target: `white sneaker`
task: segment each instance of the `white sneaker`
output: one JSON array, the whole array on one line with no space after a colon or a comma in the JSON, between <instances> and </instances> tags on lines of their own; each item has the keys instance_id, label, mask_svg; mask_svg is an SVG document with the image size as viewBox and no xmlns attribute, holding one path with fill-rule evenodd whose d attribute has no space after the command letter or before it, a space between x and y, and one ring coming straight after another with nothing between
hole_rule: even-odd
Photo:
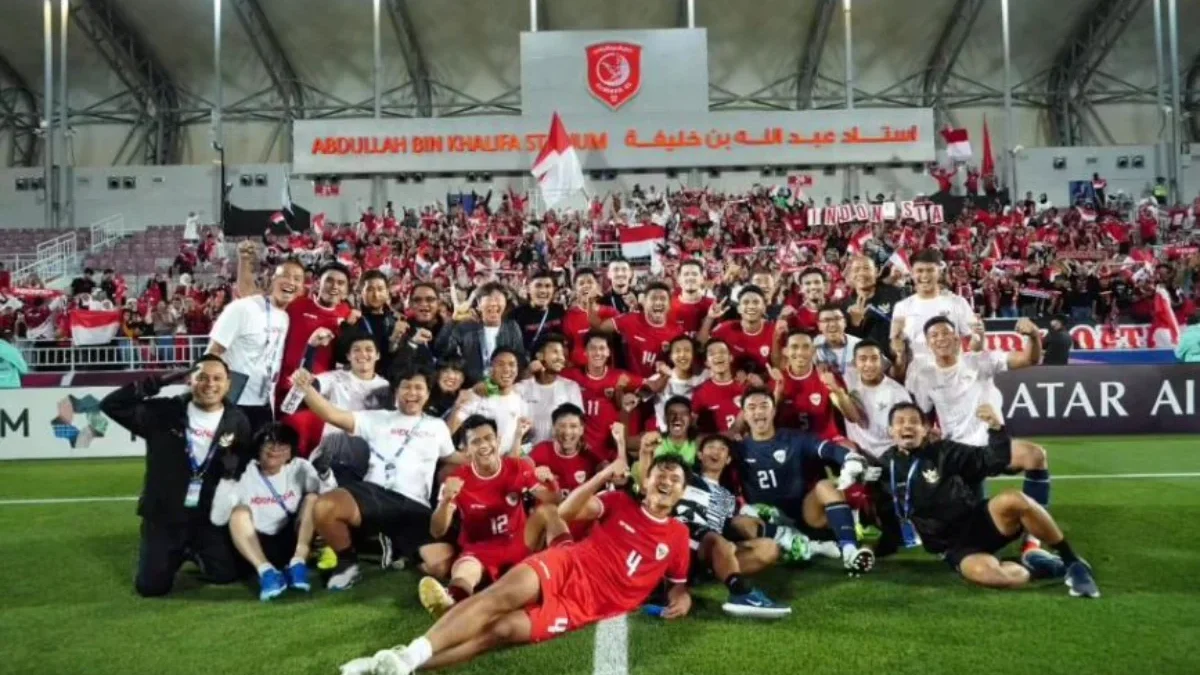
<instances>
[{"instance_id":1,"label":"white sneaker","mask_svg":"<svg viewBox=\"0 0 1200 675\"><path fill-rule=\"evenodd\" d=\"M401 649L387 649L377 652L374 657L374 666L373 675L410 675L417 669L418 665L406 647Z\"/></svg>"},{"instance_id":2,"label":"white sneaker","mask_svg":"<svg viewBox=\"0 0 1200 675\"><path fill-rule=\"evenodd\" d=\"M845 567L851 575L856 575L868 572L874 567L875 557L872 550L865 548L859 548L855 546L847 546L842 549L841 556Z\"/></svg>"},{"instance_id":3,"label":"white sneaker","mask_svg":"<svg viewBox=\"0 0 1200 675\"><path fill-rule=\"evenodd\" d=\"M811 556L815 557L817 556L834 559L842 558L842 553L837 543L833 541L811 540L811 538L808 543Z\"/></svg>"},{"instance_id":4,"label":"white sneaker","mask_svg":"<svg viewBox=\"0 0 1200 675\"><path fill-rule=\"evenodd\" d=\"M357 564L351 564L342 570L338 571L331 575L327 583L327 590L334 591L341 591L351 588L359 579L361 575Z\"/></svg>"}]
</instances>

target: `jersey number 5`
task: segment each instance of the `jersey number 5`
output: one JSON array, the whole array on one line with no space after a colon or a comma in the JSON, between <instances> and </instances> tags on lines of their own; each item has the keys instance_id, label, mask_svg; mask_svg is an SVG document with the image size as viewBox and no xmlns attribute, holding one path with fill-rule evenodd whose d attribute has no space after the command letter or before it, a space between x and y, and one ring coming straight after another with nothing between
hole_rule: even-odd
<instances>
[{"instance_id":1,"label":"jersey number 5","mask_svg":"<svg viewBox=\"0 0 1200 675\"><path fill-rule=\"evenodd\" d=\"M633 577L641 563L643 558L640 554L635 551L630 551L626 561L627 569L627 577Z\"/></svg>"},{"instance_id":2,"label":"jersey number 5","mask_svg":"<svg viewBox=\"0 0 1200 675\"><path fill-rule=\"evenodd\" d=\"M777 487L777 481L774 469L757 471L759 489L769 489Z\"/></svg>"}]
</instances>

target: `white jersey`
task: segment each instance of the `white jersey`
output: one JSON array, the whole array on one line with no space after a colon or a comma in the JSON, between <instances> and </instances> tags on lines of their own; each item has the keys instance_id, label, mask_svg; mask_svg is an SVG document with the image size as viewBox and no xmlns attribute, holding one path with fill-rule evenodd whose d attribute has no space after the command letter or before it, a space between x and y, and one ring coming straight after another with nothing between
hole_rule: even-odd
<instances>
[{"instance_id":1,"label":"white jersey","mask_svg":"<svg viewBox=\"0 0 1200 675\"><path fill-rule=\"evenodd\" d=\"M274 475L267 477L260 472L257 459L251 461L239 480L223 480L214 496L211 517L213 523L221 527L228 522L232 509L240 505L249 508L256 531L266 535L276 535L292 518L297 516L301 502L306 495L323 493L337 486L332 476L328 482L322 482L313 466L304 458L293 458Z\"/></svg>"},{"instance_id":2,"label":"white jersey","mask_svg":"<svg viewBox=\"0 0 1200 675\"><path fill-rule=\"evenodd\" d=\"M368 410L368 402L371 396L381 389L386 389L390 386L387 380L377 375L367 380L361 379L348 370L336 370L315 375L319 391L331 404L340 409L351 412ZM341 429L326 423L323 436L333 433L341 433Z\"/></svg>"},{"instance_id":3,"label":"white jersey","mask_svg":"<svg viewBox=\"0 0 1200 675\"><path fill-rule=\"evenodd\" d=\"M866 416L866 424L860 425L846 421L847 437L875 459L894 444L889 433L888 415L892 407L899 403L912 402L912 396L900 383L885 375L881 382L873 386L864 385L856 370L847 376L845 380L848 392L861 403Z\"/></svg>"},{"instance_id":4,"label":"white jersey","mask_svg":"<svg viewBox=\"0 0 1200 675\"><path fill-rule=\"evenodd\" d=\"M475 398L463 407L457 416L460 422L472 415L480 415L491 419L496 422L498 439L500 444L499 449L500 453L509 453L517 437L518 421L521 417L528 417L528 407L521 395L515 389L506 395L495 395Z\"/></svg>"},{"instance_id":5,"label":"white jersey","mask_svg":"<svg viewBox=\"0 0 1200 675\"><path fill-rule=\"evenodd\" d=\"M531 432L533 445L553 439L553 427L552 416L555 409L564 404L569 403L576 405L582 410L583 406L581 389L577 383L558 375L553 382L547 385L540 384L533 377L516 383L515 389L525 402L528 414L533 423Z\"/></svg>"},{"instance_id":6,"label":"white jersey","mask_svg":"<svg viewBox=\"0 0 1200 675\"><path fill-rule=\"evenodd\" d=\"M814 339L815 363L819 365L826 365L846 379L849 374L854 371L854 348L862 341L858 337L846 334L843 346L839 347L832 346L822 334Z\"/></svg>"},{"instance_id":7,"label":"white jersey","mask_svg":"<svg viewBox=\"0 0 1200 675\"><path fill-rule=\"evenodd\" d=\"M290 322L286 310L276 307L262 294L235 300L227 305L217 318L210 334L210 346L215 343L224 347L223 357L231 371L245 375L247 379L236 404L246 406L272 405L274 385L279 375L285 340Z\"/></svg>"},{"instance_id":8,"label":"white jersey","mask_svg":"<svg viewBox=\"0 0 1200 675\"><path fill-rule=\"evenodd\" d=\"M655 397L655 411L658 429L664 433L666 429L665 410L666 401L674 397L680 396L686 398L690 401L697 386L710 379L706 370L704 373L685 379L679 379L673 373L668 379L667 385L661 393Z\"/></svg>"},{"instance_id":9,"label":"white jersey","mask_svg":"<svg viewBox=\"0 0 1200 675\"><path fill-rule=\"evenodd\" d=\"M956 364L947 368L940 367L930 358L915 359L908 369L905 386L913 394L915 403L926 412L935 411L945 439L971 445L986 446L988 439L988 426L976 416L977 409L985 403L991 404L1002 416L1002 396L994 381L994 376L1007 370L1007 355L999 352L960 353Z\"/></svg>"},{"instance_id":10,"label":"white jersey","mask_svg":"<svg viewBox=\"0 0 1200 675\"><path fill-rule=\"evenodd\" d=\"M912 295L896 303L892 315L893 322L900 318L904 319L904 336L910 343L914 357L932 357L924 332L925 323L936 316L943 316L950 320L959 335L965 337L971 335L971 325L974 320L975 314L966 299L943 290L938 296L927 299Z\"/></svg>"},{"instance_id":11,"label":"white jersey","mask_svg":"<svg viewBox=\"0 0 1200 675\"><path fill-rule=\"evenodd\" d=\"M399 493L428 507L432 484L438 461L452 455L455 450L448 427L442 419L426 415L412 416L396 411L355 411L353 435L365 439L371 451L365 481Z\"/></svg>"}]
</instances>

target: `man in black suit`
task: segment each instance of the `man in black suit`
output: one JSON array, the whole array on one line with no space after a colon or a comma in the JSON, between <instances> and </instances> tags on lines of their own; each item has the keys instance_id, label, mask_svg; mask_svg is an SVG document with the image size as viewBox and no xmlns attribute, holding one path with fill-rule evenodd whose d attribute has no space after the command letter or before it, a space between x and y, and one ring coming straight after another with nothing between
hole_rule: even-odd
<instances>
[{"instance_id":1,"label":"man in black suit","mask_svg":"<svg viewBox=\"0 0 1200 675\"><path fill-rule=\"evenodd\" d=\"M117 389L102 400L101 409L115 422L146 441L146 468L144 485L138 502L138 514L142 520L135 590L143 597L163 596L171 591L176 573L189 553L193 554L203 576L212 583L231 583L237 578L236 557L228 531L210 523L210 512L214 491L221 477L237 478L250 457L252 432L244 413L224 401L230 387L229 368L219 356L204 355L192 371L135 382ZM153 398L166 385L181 381L190 374L191 393L175 397Z\"/></svg>"},{"instance_id":2,"label":"man in black suit","mask_svg":"<svg viewBox=\"0 0 1200 675\"><path fill-rule=\"evenodd\" d=\"M477 294L478 320L469 306L465 304L455 308L453 319L443 327L435 342L434 351L439 359L460 358L464 364L464 374L469 384L473 384L487 377L492 355L499 347L511 350L517 354L520 367L524 368L528 363L521 327L514 320L505 318L504 313L508 303L504 287L497 283L489 283L482 286Z\"/></svg>"}]
</instances>

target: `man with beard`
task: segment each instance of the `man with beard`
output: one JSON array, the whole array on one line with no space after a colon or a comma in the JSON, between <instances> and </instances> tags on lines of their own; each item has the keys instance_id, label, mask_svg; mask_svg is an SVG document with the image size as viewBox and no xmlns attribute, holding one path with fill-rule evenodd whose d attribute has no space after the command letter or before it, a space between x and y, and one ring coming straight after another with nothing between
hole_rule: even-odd
<instances>
[{"instance_id":1,"label":"man with beard","mask_svg":"<svg viewBox=\"0 0 1200 675\"><path fill-rule=\"evenodd\" d=\"M523 368L527 362L521 328L516 322L503 316L509 302L503 286L495 282L482 285L477 294L478 320L474 320L470 306L464 303L457 307L451 323L445 325L436 339L434 350L440 359L457 357L462 359L467 379L470 384L481 382L489 375L493 352L499 349L511 350L518 358L519 366Z\"/></svg>"},{"instance_id":2,"label":"man with beard","mask_svg":"<svg viewBox=\"0 0 1200 675\"><path fill-rule=\"evenodd\" d=\"M1026 471L1044 464L1044 456L1030 451L1030 446L1019 446L1009 441L994 407L984 404L974 414L988 428L989 438L984 446L967 445L944 439L931 442L925 417L914 403L900 403L889 411L890 433L895 445L881 456L880 499L877 510L884 522L884 535L877 549L882 556L900 547L913 548L920 546L939 555L966 580L983 587L1004 589L1025 587L1032 579L1065 577L1071 597L1099 598L1100 594L1089 565L1077 556L1046 509L1027 494L1008 489L988 499L980 498L972 487L989 476ZM1051 547L1058 557L1036 547L1025 550L1021 563L1002 562L994 555L1024 532Z\"/></svg>"},{"instance_id":3,"label":"man with beard","mask_svg":"<svg viewBox=\"0 0 1200 675\"><path fill-rule=\"evenodd\" d=\"M525 499L528 494L539 504L557 502L556 494L539 481L531 464L519 458L500 454L506 450L494 422L485 416L472 415L462 423L463 445L469 461L445 479L431 521L431 534L436 539L444 538L457 514L460 527L457 544L459 552L451 568L449 586L445 587L434 577L426 576L419 582L418 593L421 604L438 619L457 603L471 596L482 582L492 582L541 547L541 526L526 527Z\"/></svg>"},{"instance_id":4,"label":"man with beard","mask_svg":"<svg viewBox=\"0 0 1200 675\"><path fill-rule=\"evenodd\" d=\"M456 433L465 420L472 416L481 416L489 419L497 428L501 444L501 452L520 458L522 436L533 425L529 419L529 410L521 395L514 388L520 367L517 354L508 348L498 348L492 355L488 392L482 397L470 388L461 391L455 406L448 417L448 424L452 434Z\"/></svg>"},{"instance_id":5,"label":"man with beard","mask_svg":"<svg viewBox=\"0 0 1200 675\"><path fill-rule=\"evenodd\" d=\"M680 263L677 279L679 293L672 299L669 320L676 325L687 335L694 338L701 328L704 318L714 301L713 298L707 296L704 287L704 266L697 260L689 259Z\"/></svg>"},{"instance_id":6,"label":"man with beard","mask_svg":"<svg viewBox=\"0 0 1200 675\"><path fill-rule=\"evenodd\" d=\"M700 342L707 343L710 337L721 341L727 344L736 360L756 363L763 372L769 367L775 332L767 325L766 312L767 297L764 291L755 286L744 286L738 296L738 307L739 319L724 322L714 328L714 324L725 312L725 303L721 302L713 305L702 326L700 333Z\"/></svg>"},{"instance_id":7,"label":"man with beard","mask_svg":"<svg viewBox=\"0 0 1200 675\"><path fill-rule=\"evenodd\" d=\"M229 395L248 419L253 430L273 421L275 404L273 395L280 372L290 321L287 309L304 289L304 268L298 261L288 260L275 267L269 291L266 295L253 295L235 300L227 305L214 323L207 352L224 359L232 373Z\"/></svg>"},{"instance_id":8,"label":"man with beard","mask_svg":"<svg viewBox=\"0 0 1200 675\"><path fill-rule=\"evenodd\" d=\"M659 281L648 284L643 294L644 304L641 312L626 313L610 319L602 319L593 304L589 312L589 319L593 329L607 334L617 334L625 347L625 361L629 370L643 378L650 378L658 373L658 364L665 360L667 349L671 342L682 335L681 328L668 320L670 305L670 288Z\"/></svg>"},{"instance_id":9,"label":"man with beard","mask_svg":"<svg viewBox=\"0 0 1200 675\"><path fill-rule=\"evenodd\" d=\"M560 334L553 333L543 336L535 354L535 359L529 366L530 377L517 383L516 390L525 402L528 415L532 423L531 442L535 445L549 440L553 434L553 414L561 406L570 404L582 409L583 405L581 389L578 384L562 376L562 372L568 367L566 338Z\"/></svg>"},{"instance_id":10,"label":"man with beard","mask_svg":"<svg viewBox=\"0 0 1200 675\"><path fill-rule=\"evenodd\" d=\"M553 301L556 290L554 275L550 271L542 269L533 273L528 283L528 303L518 306L510 316L522 329L526 353L533 353L545 335L561 332L563 319L566 311L562 304Z\"/></svg>"},{"instance_id":11,"label":"man with beard","mask_svg":"<svg viewBox=\"0 0 1200 675\"><path fill-rule=\"evenodd\" d=\"M905 293L902 289L879 280L876 266L871 257L860 255L852 258L847 271L847 278L853 290L841 305L848 318L847 332L855 337L872 340L881 345L889 345L892 312L897 303L904 299Z\"/></svg>"}]
</instances>

